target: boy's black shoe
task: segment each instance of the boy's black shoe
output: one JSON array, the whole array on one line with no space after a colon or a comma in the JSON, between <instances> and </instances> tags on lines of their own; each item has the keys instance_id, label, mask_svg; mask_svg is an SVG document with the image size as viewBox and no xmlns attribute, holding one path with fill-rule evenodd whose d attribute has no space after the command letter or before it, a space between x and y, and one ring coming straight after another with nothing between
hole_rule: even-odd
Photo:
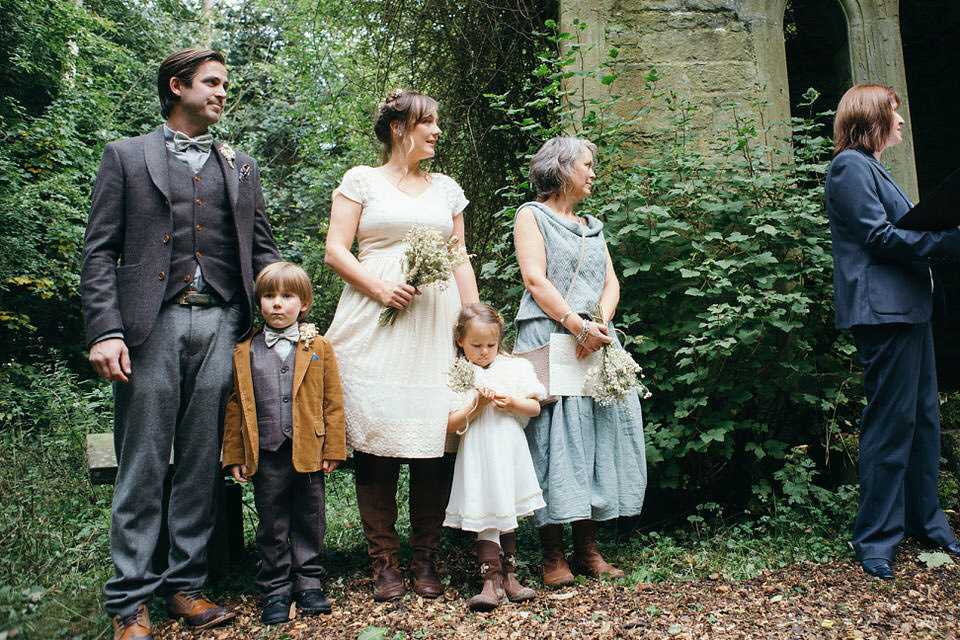
<instances>
[{"instance_id":1,"label":"boy's black shoe","mask_svg":"<svg viewBox=\"0 0 960 640\"><path fill-rule=\"evenodd\" d=\"M283 595L272 595L263 599L263 607L261 619L264 624L269 625L281 624L289 621L290 606L291 602L289 596Z\"/></svg>"},{"instance_id":2,"label":"boy's black shoe","mask_svg":"<svg viewBox=\"0 0 960 640\"><path fill-rule=\"evenodd\" d=\"M299 592L295 594L295 599L298 611L309 614L330 614L332 609L331 604L325 597L322 589L314 589Z\"/></svg>"}]
</instances>

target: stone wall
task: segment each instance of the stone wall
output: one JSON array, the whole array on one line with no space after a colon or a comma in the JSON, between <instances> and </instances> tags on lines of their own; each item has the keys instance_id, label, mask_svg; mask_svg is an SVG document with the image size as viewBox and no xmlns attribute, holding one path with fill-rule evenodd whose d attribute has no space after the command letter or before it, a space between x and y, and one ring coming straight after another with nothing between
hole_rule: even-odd
<instances>
[{"instance_id":1,"label":"stone wall","mask_svg":"<svg viewBox=\"0 0 960 640\"><path fill-rule=\"evenodd\" d=\"M731 122L732 115L722 108L732 102L745 108L754 103L766 103L761 113L766 124L782 124L777 133L784 134L790 115L787 67L783 35L783 17L786 0L561 0L561 26L566 32L577 33L588 51L584 56L584 67L594 68L612 47L617 49L628 65L615 90L642 93L644 77L654 68L664 74L658 88L671 91L700 108L692 114L691 129L710 133L719 125ZM847 21L852 73L855 82L871 82L894 86L905 101L901 112L908 121L905 142L888 153L884 160L906 191L917 198L916 172L913 157L913 142L909 135L909 108L897 17L897 0L838 0ZM639 126L651 137L666 124L660 112L647 116ZM598 84L587 87L587 91L604 92L608 89ZM701 136L699 146L704 151L711 136ZM584 22L589 26L581 31L574 22Z\"/></svg>"}]
</instances>

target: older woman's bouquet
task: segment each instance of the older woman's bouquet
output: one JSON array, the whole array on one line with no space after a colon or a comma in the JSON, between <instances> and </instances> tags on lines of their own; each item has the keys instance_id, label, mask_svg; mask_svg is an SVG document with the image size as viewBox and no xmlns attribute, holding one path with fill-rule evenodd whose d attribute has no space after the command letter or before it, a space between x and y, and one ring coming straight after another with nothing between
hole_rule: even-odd
<instances>
[{"instance_id":1,"label":"older woman's bouquet","mask_svg":"<svg viewBox=\"0 0 960 640\"><path fill-rule=\"evenodd\" d=\"M635 391L644 399L651 397L651 393L641 380L643 378L642 369L633 359L627 351L615 343L609 343L602 346L597 364L589 369L586 376L585 388L590 390L590 394L599 405L607 406L618 400L623 401L624 396ZM599 306L592 313L595 322L602 323L602 312Z\"/></svg>"},{"instance_id":2,"label":"older woman's bouquet","mask_svg":"<svg viewBox=\"0 0 960 640\"><path fill-rule=\"evenodd\" d=\"M436 229L417 224L410 229L404 239L408 246L404 253L404 263L405 283L417 288L436 283L440 289L445 288L449 279L456 267L464 261L467 256L455 235L447 242ZM394 323L401 310L387 306L379 316L379 326L388 326Z\"/></svg>"}]
</instances>

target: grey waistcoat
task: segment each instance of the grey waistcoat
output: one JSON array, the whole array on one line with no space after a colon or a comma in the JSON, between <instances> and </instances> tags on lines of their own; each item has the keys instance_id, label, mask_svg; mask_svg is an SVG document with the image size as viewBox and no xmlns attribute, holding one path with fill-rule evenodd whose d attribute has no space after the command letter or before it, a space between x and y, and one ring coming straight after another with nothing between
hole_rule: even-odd
<instances>
[{"instance_id":1,"label":"grey waistcoat","mask_svg":"<svg viewBox=\"0 0 960 640\"><path fill-rule=\"evenodd\" d=\"M220 164L213 152L198 174L193 174L188 165L168 152L173 225L171 262L164 300L168 301L192 284L198 262L207 286L228 302L238 293L241 279L236 233Z\"/></svg>"},{"instance_id":2,"label":"grey waistcoat","mask_svg":"<svg viewBox=\"0 0 960 640\"><path fill-rule=\"evenodd\" d=\"M250 346L252 381L254 391L259 437L259 448L270 451L276 451L288 440L292 439L294 366L297 350L296 344L289 352L286 359L281 361L276 352L266 347L264 333L260 332L252 340Z\"/></svg>"}]
</instances>

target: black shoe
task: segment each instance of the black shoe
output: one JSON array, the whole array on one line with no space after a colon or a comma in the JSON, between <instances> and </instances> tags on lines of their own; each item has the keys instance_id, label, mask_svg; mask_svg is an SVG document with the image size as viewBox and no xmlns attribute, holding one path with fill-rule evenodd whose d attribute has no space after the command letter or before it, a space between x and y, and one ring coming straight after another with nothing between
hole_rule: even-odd
<instances>
[{"instance_id":1,"label":"black shoe","mask_svg":"<svg viewBox=\"0 0 960 640\"><path fill-rule=\"evenodd\" d=\"M261 619L264 624L268 625L272 625L284 623L290 620L289 614L291 601L289 597L285 595L273 595L264 598L262 605L263 607Z\"/></svg>"},{"instance_id":2,"label":"black shoe","mask_svg":"<svg viewBox=\"0 0 960 640\"><path fill-rule=\"evenodd\" d=\"M862 560L861 564L864 571L870 575L885 580L894 580L894 574L890 564L887 560L878 558Z\"/></svg>"},{"instance_id":3,"label":"black shoe","mask_svg":"<svg viewBox=\"0 0 960 640\"><path fill-rule=\"evenodd\" d=\"M330 614L332 609L331 604L325 597L322 589L313 589L299 592L295 594L295 599L298 611L309 614Z\"/></svg>"},{"instance_id":4,"label":"black shoe","mask_svg":"<svg viewBox=\"0 0 960 640\"><path fill-rule=\"evenodd\" d=\"M955 541L941 547L943 551L953 556L960 556L960 543Z\"/></svg>"}]
</instances>

